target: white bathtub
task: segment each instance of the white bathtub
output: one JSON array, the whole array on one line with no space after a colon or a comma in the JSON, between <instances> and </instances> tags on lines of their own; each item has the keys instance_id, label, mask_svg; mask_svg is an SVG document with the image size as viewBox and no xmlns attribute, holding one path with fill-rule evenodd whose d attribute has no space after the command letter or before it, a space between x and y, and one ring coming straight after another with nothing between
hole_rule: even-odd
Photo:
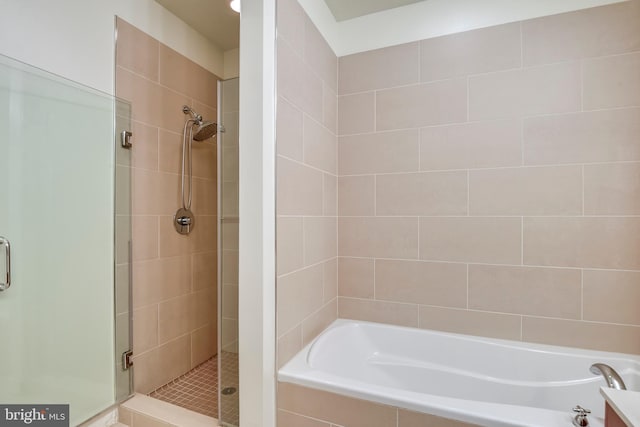
<instances>
[{"instance_id":1,"label":"white bathtub","mask_svg":"<svg viewBox=\"0 0 640 427\"><path fill-rule=\"evenodd\" d=\"M589 373L591 363L602 362L615 368L631 391L640 389L640 356L583 350L461 335L357 321L337 320L279 371L278 380L407 409L484 426L570 427L572 422L572 407L579 405L591 410L590 426L597 427L603 426L604 401L598 389L605 384L603 378Z\"/></svg>"}]
</instances>

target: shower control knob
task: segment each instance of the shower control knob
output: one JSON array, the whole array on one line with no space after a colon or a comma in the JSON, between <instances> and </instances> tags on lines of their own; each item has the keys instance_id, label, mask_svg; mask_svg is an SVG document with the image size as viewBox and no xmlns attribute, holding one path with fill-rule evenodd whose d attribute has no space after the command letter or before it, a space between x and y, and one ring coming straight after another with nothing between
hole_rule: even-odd
<instances>
[{"instance_id":1,"label":"shower control knob","mask_svg":"<svg viewBox=\"0 0 640 427\"><path fill-rule=\"evenodd\" d=\"M180 217L175 220L179 223L179 224L183 226L187 226L191 224L191 218L186 216L182 217Z\"/></svg>"}]
</instances>

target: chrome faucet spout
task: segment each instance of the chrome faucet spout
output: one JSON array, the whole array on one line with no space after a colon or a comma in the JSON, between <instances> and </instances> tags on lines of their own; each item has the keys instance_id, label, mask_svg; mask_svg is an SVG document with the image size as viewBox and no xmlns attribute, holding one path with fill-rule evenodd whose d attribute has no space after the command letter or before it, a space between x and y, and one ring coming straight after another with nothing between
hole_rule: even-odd
<instances>
[{"instance_id":1,"label":"chrome faucet spout","mask_svg":"<svg viewBox=\"0 0 640 427\"><path fill-rule=\"evenodd\" d=\"M602 375L606 382L608 387L620 390L627 390L624 382L618 373L610 366L603 363L594 363L590 368L590 372L596 375Z\"/></svg>"}]
</instances>

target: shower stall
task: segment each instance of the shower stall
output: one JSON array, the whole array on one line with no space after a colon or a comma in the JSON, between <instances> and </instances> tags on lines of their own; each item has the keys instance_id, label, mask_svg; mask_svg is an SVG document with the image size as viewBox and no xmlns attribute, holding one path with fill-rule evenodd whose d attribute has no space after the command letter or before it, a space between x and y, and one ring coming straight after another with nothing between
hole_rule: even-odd
<instances>
[{"instance_id":1,"label":"shower stall","mask_svg":"<svg viewBox=\"0 0 640 427\"><path fill-rule=\"evenodd\" d=\"M216 418L222 425L238 425L238 364L237 360L238 308L238 148L238 80L224 80L121 19L117 17L116 62L116 95L131 102L131 127L126 129L132 133L131 198L132 257L131 264L131 311L124 321L131 325L132 337L131 341L133 381L131 391ZM144 53L155 61L143 67L135 60ZM149 50L140 53L141 45Z\"/></svg>"}]
</instances>

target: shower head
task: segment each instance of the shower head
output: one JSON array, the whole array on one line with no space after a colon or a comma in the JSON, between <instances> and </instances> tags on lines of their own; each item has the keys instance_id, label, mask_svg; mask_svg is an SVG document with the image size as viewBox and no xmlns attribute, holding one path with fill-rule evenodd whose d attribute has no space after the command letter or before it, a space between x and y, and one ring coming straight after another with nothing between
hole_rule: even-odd
<instances>
[{"instance_id":1,"label":"shower head","mask_svg":"<svg viewBox=\"0 0 640 427\"><path fill-rule=\"evenodd\" d=\"M216 135L218 130L218 124L210 121L204 121L201 115L195 112L193 109L186 105L184 105L182 109L184 114L188 114L192 116L192 121L194 126L197 126L197 129L194 129L193 140L198 141L203 141L212 137Z\"/></svg>"},{"instance_id":2,"label":"shower head","mask_svg":"<svg viewBox=\"0 0 640 427\"><path fill-rule=\"evenodd\" d=\"M209 121L199 121L194 124L197 125L197 129L194 129L193 138L196 141L203 141L212 137L217 134L218 127L217 123Z\"/></svg>"}]
</instances>

